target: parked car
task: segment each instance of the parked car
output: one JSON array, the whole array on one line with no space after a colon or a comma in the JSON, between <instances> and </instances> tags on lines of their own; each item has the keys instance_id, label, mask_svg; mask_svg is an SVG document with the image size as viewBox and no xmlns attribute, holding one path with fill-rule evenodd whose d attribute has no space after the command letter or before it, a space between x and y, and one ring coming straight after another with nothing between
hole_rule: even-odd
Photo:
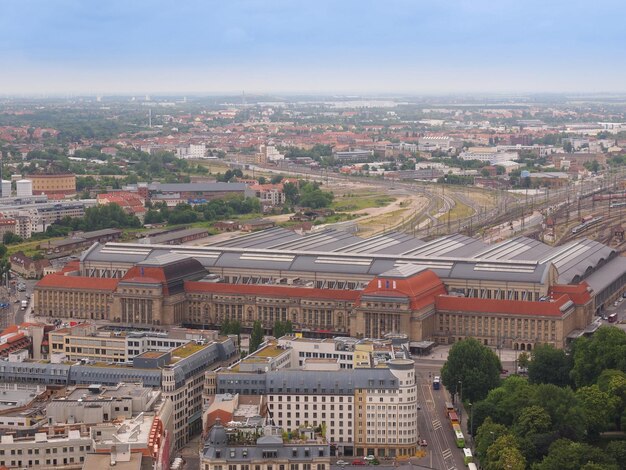
<instances>
[{"instance_id":1,"label":"parked car","mask_svg":"<svg viewBox=\"0 0 626 470\"><path fill-rule=\"evenodd\" d=\"M343 460L338 460L336 463L337 465L342 466L348 465L348 462L347 462Z\"/></svg>"},{"instance_id":2,"label":"parked car","mask_svg":"<svg viewBox=\"0 0 626 470\"><path fill-rule=\"evenodd\" d=\"M375 458L375 456L373 455L368 455L364 457L364 460L368 461L369 460L374 460Z\"/></svg>"},{"instance_id":3,"label":"parked car","mask_svg":"<svg viewBox=\"0 0 626 470\"><path fill-rule=\"evenodd\" d=\"M427 446L427 441L424 439L420 439L419 441L419 445L425 447Z\"/></svg>"},{"instance_id":4,"label":"parked car","mask_svg":"<svg viewBox=\"0 0 626 470\"><path fill-rule=\"evenodd\" d=\"M359 459L356 459L351 462L351 465L360 466L365 466L366 464L367 463L363 460Z\"/></svg>"}]
</instances>

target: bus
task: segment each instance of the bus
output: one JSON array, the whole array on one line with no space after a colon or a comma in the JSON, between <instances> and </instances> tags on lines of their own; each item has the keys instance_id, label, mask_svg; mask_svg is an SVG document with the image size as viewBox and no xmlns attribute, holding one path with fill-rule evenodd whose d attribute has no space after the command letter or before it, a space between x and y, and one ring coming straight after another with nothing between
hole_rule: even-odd
<instances>
[{"instance_id":1,"label":"bus","mask_svg":"<svg viewBox=\"0 0 626 470\"><path fill-rule=\"evenodd\" d=\"M450 402L445 402L446 413L447 415L450 411L454 411L454 407L452 403Z\"/></svg>"},{"instance_id":2,"label":"bus","mask_svg":"<svg viewBox=\"0 0 626 470\"><path fill-rule=\"evenodd\" d=\"M459 424L459 419L457 413L454 411L449 411L448 413L448 417L452 425L457 424Z\"/></svg>"},{"instance_id":3,"label":"bus","mask_svg":"<svg viewBox=\"0 0 626 470\"><path fill-rule=\"evenodd\" d=\"M433 389L435 390L439 390L440 388L440 378L439 376L435 376L433 380Z\"/></svg>"},{"instance_id":4,"label":"bus","mask_svg":"<svg viewBox=\"0 0 626 470\"><path fill-rule=\"evenodd\" d=\"M464 436L459 427L459 429L454 429L455 434L455 438L456 444L458 448L464 448L465 446L465 441ZM457 426L459 425L454 425Z\"/></svg>"},{"instance_id":5,"label":"bus","mask_svg":"<svg viewBox=\"0 0 626 470\"><path fill-rule=\"evenodd\" d=\"M467 464L468 468L468 470L478 470L478 468L476 464L471 462Z\"/></svg>"},{"instance_id":6,"label":"bus","mask_svg":"<svg viewBox=\"0 0 626 470\"><path fill-rule=\"evenodd\" d=\"M471 449L467 448L463 448L464 460L464 464L467 465L471 462L472 462L473 458L472 454Z\"/></svg>"},{"instance_id":7,"label":"bus","mask_svg":"<svg viewBox=\"0 0 626 470\"><path fill-rule=\"evenodd\" d=\"M616 323L617 321L617 313L613 313L608 316L608 322L611 323Z\"/></svg>"}]
</instances>

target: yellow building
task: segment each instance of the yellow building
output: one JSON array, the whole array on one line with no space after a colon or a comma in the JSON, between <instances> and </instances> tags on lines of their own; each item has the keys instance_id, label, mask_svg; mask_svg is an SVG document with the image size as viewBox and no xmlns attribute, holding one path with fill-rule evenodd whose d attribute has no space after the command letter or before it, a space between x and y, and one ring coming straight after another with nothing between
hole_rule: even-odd
<instances>
[{"instance_id":1,"label":"yellow building","mask_svg":"<svg viewBox=\"0 0 626 470\"><path fill-rule=\"evenodd\" d=\"M76 176L73 174L34 174L29 176L26 178L32 181L32 189L34 195L44 194L51 198L68 196L76 194Z\"/></svg>"}]
</instances>

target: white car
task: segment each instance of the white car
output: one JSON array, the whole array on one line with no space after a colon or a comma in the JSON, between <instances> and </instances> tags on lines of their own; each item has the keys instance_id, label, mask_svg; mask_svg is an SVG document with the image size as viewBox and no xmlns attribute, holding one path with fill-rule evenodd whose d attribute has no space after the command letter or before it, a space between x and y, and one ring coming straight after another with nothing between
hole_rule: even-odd
<instances>
[{"instance_id":1,"label":"white car","mask_svg":"<svg viewBox=\"0 0 626 470\"><path fill-rule=\"evenodd\" d=\"M347 462L343 460L338 460L336 463L336 465L343 466L348 465L348 462Z\"/></svg>"}]
</instances>

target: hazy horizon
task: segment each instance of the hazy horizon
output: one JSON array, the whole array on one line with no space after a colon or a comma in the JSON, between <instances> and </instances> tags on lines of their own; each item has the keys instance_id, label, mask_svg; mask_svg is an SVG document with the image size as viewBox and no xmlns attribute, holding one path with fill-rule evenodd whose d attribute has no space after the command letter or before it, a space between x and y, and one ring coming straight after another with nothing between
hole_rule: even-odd
<instances>
[{"instance_id":1,"label":"hazy horizon","mask_svg":"<svg viewBox=\"0 0 626 470\"><path fill-rule=\"evenodd\" d=\"M120 0L104 2L83 1L5 0L0 5L0 55L3 65L0 75L0 94L186 94L282 94L367 94L410 95L562 93L625 93L626 87L621 77L626 71L623 46L626 42L626 33L621 24L626 5L616 1L499 2L477 1L344 0L340 2L325 0L296 2L281 0L190 1L175 5L164 0L127 2Z\"/></svg>"}]
</instances>

